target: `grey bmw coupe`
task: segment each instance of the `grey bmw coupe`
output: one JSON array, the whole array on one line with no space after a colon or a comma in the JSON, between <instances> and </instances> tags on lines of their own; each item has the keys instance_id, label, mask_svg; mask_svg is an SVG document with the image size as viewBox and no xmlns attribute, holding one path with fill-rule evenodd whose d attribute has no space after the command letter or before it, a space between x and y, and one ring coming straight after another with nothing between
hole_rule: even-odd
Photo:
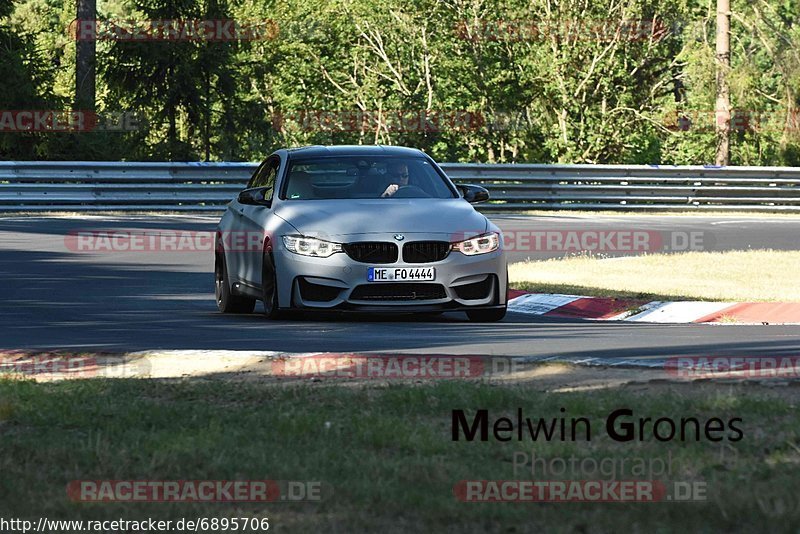
<instances>
[{"instance_id":1,"label":"grey bmw coupe","mask_svg":"<svg viewBox=\"0 0 800 534\"><path fill-rule=\"evenodd\" d=\"M489 199L486 189L472 185L455 185L429 156L417 149L383 146L314 146L276 151L258 167L244 190L229 204L216 230L215 263L215 293L219 310L228 313L250 313L260 299L269 318L278 318L284 311L343 310L384 313L434 313L463 310L472 321L497 321L505 317L507 301L507 264L500 230L471 205Z\"/></svg>"}]
</instances>

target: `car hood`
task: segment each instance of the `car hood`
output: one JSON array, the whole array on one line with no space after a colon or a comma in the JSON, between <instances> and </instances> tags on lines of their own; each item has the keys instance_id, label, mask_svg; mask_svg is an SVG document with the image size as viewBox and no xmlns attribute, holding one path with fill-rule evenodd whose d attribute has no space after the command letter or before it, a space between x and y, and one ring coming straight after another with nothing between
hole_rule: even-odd
<instances>
[{"instance_id":1,"label":"car hood","mask_svg":"<svg viewBox=\"0 0 800 534\"><path fill-rule=\"evenodd\" d=\"M468 237L487 232L489 221L464 200L455 199L361 199L347 200L341 199L285 201L275 208L275 214L288 222L304 235L326 237L334 240L338 237L390 233L417 234L439 234Z\"/></svg>"}]
</instances>

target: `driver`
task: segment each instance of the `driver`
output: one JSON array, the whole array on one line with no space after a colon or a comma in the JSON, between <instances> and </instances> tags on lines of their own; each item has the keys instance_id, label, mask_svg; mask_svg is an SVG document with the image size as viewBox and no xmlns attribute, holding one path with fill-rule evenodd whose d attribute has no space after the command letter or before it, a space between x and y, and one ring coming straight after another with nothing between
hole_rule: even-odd
<instances>
[{"instance_id":1,"label":"driver","mask_svg":"<svg viewBox=\"0 0 800 534\"><path fill-rule=\"evenodd\" d=\"M394 195L400 188L408 185L409 179L409 173L407 164L403 163L393 163L389 165L389 184L380 196L382 198L388 197Z\"/></svg>"}]
</instances>

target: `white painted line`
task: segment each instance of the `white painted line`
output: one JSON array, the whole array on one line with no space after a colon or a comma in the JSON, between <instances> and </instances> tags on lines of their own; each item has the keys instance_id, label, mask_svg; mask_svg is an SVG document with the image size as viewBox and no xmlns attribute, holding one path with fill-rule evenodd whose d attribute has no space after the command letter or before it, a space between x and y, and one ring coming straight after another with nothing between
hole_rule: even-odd
<instances>
[{"instance_id":1,"label":"white painted line","mask_svg":"<svg viewBox=\"0 0 800 534\"><path fill-rule=\"evenodd\" d=\"M508 311L528 314L541 315L560 307L585 297L572 295L550 294L525 294L508 301Z\"/></svg>"},{"instance_id":2,"label":"white painted line","mask_svg":"<svg viewBox=\"0 0 800 534\"><path fill-rule=\"evenodd\" d=\"M690 323L704 316L723 310L736 304L728 302L714 302L686 301L684 302L661 302L651 303L656 305L645 311L634 316L624 319L628 321L655 323Z\"/></svg>"},{"instance_id":3,"label":"white painted line","mask_svg":"<svg viewBox=\"0 0 800 534\"><path fill-rule=\"evenodd\" d=\"M641 306L635 310L627 310L617 315L616 315L603 320L614 321L630 320L630 318L634 317L647 311L651 310L655 307L666 303L659 301L652 301Z\"/></svg>"}]
</instances>

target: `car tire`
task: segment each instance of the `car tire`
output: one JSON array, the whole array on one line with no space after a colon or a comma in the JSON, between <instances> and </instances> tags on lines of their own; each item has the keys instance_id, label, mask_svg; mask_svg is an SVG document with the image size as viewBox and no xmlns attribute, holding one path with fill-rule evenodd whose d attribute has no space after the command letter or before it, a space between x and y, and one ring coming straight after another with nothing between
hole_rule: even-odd
<instances>
[{"instance_id":1,"label":"car tire","mask_svg":"<svg viewBox=\"0 0 800 534\"><path fill-rule=\"evenodd\" d=\"M262 266L262 299L264 306L264 315L270 319L280 319L283 315L278 306L278 299L277 276L275 265L271 254L265 253L263 257Z\"/></svg>"},{"instance_id":2,"label":"car tire","mask_svg":"<svg viewBox=\"0 0 800 534\"><path fill-rule=\"evenodd\" d=\"M215 256L215 297L219 311L223 313L239 313L243 314L252 313L255 307L255 299L248 297L236 295L232 294L224 252L220 251Z\"/></svg>"}]
</instances>

